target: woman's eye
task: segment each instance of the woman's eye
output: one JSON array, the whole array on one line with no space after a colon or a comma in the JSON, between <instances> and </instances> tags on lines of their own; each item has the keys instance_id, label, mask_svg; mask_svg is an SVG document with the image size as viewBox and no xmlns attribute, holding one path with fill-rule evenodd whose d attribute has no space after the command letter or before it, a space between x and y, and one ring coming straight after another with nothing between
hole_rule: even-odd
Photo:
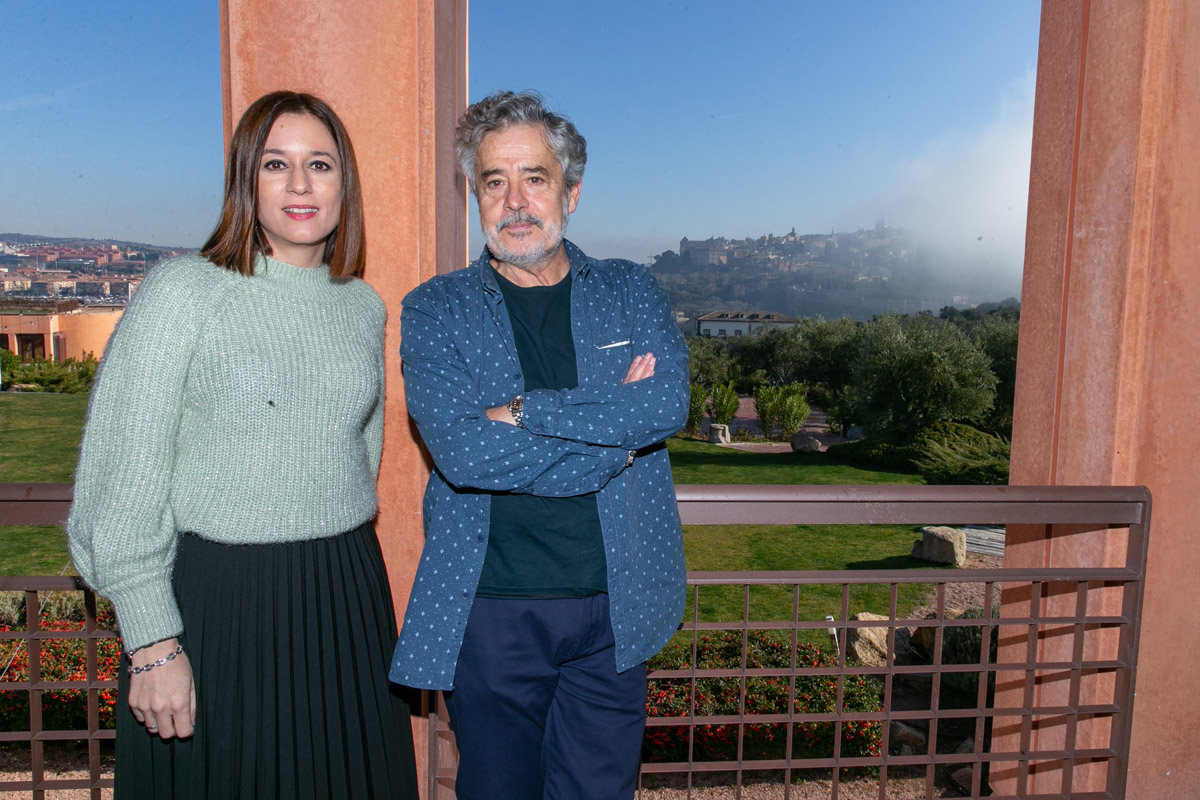
<instances>
[{"instance_id":1,"label":"woman's eye","mask_svg":"<svg viewBox=\"0 0 1200 800\"><path fill-rule=\"evenodd\" d=\"M262 167L264 170L277 171L277 170L286 169L286 164L278 159L272 159L263 163Z\"/></svg>"},{"instance_id":2,"label":"woman's eye","mask_svg":"<svg viewBox=\"0 0 1200 800\"><path fill-rule=\"evenodd\" d=\"M332 165L326 162L322 161L315 161L311 163L310 167L318 171L327 171L332 169Z\"/></svg>"}]
</instances>

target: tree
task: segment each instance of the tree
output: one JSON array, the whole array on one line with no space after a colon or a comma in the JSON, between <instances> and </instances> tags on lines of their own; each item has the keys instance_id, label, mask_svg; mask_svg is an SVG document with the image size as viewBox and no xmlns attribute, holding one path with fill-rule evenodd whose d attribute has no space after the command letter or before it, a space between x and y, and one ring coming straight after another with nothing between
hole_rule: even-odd
<instances>
[{"instance_id":1,"label":"tree","mask_svg":"<svg viewBox=\"0 0 1200 800\"><path fill-rule=\"evenodd\" d=\"M998 313L989 315L975 333L975 341L990 360L993 373L997 379L995 404L987 419L988 426L1000 434L1011 435L1014 401L1019 321L1009 314Z\"/></svg>"},{"instance_id":2,"label":"tree","mask_svg":"<svg viewBox=\"0 0 1200 800\"><path fill-rule=\"evenodd\" d=\"M798 372L794 379L809 384L819 384L834 393L840 392L852 381L851 368L859 349L858 338L861 326L847 317L830 320L818 318L802 320L806 345Z\"/></svg>"},{"instance_id":3,"label":"tree","mask_svg":"<svg viewBox=\"0 0 1200 800\"><path fill-rule=\"evenodd\" d=\"M859 351L852 368L852 395L855 399L854 418L872 431L899 430L911 433L941 421L979 421L993 405L997 380L982 349L952 324L928 315L903 317L893 314L879 315L861 330Z\"/></svg>"},{"instance_id":4,"label":"tree","mask_svg":"<svg viewBox=\"0 0 1200 800\"><path fill-rule=\"evenodd\" d=\"M731 363L725 343L718 339L697 336L688 339L690 381L710 389L717 384L725 384L730 378Z\"/></svg>"},{"instance_id":5,"label":"tree","mask_svg":"<svg viewBox=\"0 0 1200 800\"><path fill-rule=\"evenodd\" d=\"M776 385L792 382L801 363L806 344L802 329L799 325L785 328L773 327L765 332L735 340L734 357L742 374L751 375L760 370L766 382Z\"/></svg>"}]
</instances>

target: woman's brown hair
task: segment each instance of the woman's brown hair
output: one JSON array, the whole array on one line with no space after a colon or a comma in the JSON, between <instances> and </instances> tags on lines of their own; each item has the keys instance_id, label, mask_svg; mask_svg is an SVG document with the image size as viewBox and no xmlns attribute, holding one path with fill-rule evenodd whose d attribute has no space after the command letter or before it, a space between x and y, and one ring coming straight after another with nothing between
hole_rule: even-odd
<instances>
[{"instance_id":1,"label":"woman's brown hair","mask_svg":"<svg viewBox=\"0 0 1200 800\"><path fill-rule=\"evenodd\" d=\"M276 120L284 114L308 114L324 124L336 144L342 175L342 201L338 225L326 240L323 261L328 264L331 275L338 278L361 277L365 263L365 234L361 190L353 148L345 126L326 102L310 94L288 91L276 91L263 96L249 106L239 121L231 141L226 171L224 200L218 224L200 252L215 264L246 275L253 274L255 257L260 253L268 255L272 252L257 220L258 176L266 139Z\"/></svg>"}]
</instances>

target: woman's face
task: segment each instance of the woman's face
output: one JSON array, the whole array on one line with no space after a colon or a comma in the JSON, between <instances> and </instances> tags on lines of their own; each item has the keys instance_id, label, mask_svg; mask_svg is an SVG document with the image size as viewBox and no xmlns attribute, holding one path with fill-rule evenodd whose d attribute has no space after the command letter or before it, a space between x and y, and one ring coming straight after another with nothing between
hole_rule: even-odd
<instances>
[{"instance_id":1,"label":"woman's face","mask_svg":"<svg viewBox=\"0 0 1200 800\"><path fill-rule=\"evenodd\" d=\"M320 120L308 114L290 113L279 116L267 135L259 167L257 198L257 218L275 259L297 266L312 267L320 265L326 241L338 224L342 200L342 168L334 139Z\"/></svg>"}]
</instances>

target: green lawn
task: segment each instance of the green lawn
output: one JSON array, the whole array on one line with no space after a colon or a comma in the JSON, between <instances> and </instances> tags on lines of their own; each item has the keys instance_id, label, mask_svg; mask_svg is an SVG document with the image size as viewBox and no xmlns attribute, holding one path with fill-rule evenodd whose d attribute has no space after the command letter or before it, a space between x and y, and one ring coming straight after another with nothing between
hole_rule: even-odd
<instances>
[{"instance_id":1,"label":"green lawn","mask_svg":"<svg viewBox=\"0 0 1200 800\"><path fill-rule=\"evenodd\" d=\"M13 483L34 482L69 482L72 478L86 410L87 395L73 394L24 393L2 392L0 399L0 481Z\"/></svg>"},{"instance_id":2,"label":"green lawn","mask_svg":"<svg viewBox=\"0 0 1200 800\"><path fill-rule=\"evenodd\" d=\"M0 481L16 483L33 482L68 482L72 480L88 396L73 394L26 393L2 392L0 396ZM67 543L59 526L39 527L23 526L0 528L0 575L59 575L68 562Z\"/></svg>"},{"instance_id":3,"label":"green lawn","mask_svg":"<svg viewBox=\"0 0 1200 800\"><path fill-rule=\"evenodd\" d=\"M689 570L718 571L781 570L785 571L928 568L934 565L910 557L913 539L920 538L919 527L874 525L767 526L693 525L684 528L685 556ZM794 592L792 586L756 586L749 589L749 620L755 622L792 620L794 613L799 621L822 621L828 615L841 618L842 599L840 586L803 586ZM744 590L739 587L700 587L699 592L701 621L737 621L743 618ZM889 604L889 587L875 584L849 587L848 615L864 611L887 614ZM898 586L898 613L902 616L921 603L933 586L926 584ZM828 637L820 630L801 634L801 639L816 644L828 645ZM686 618L692 619L695 594L689 592Z\"/></svg>"},{"instance_id":4,"label":"green lawn","mask_svg":"<svg viewBox=\"0 0 1200 800\"><path fill-rule=\"evenodd\" d=\"M693 440L673 438L667 441L675 482L681 484L787 484L810 485L897 484L922 484L925 480L918 473L868 470L836 462L824 453L757 453L731 449Z\"/></svg>"},{"instance_id":5,"label":"green lawn","mask_svg":"<svg viewBox=\"0 0 1200 800\"><path fill-rule=\"evenodd\" d=\"M17 526L0 528L0 575L36 575L41 576L62 574L69 561L65 537L60 526ZM66 570L66 574L77 574L72 566Z\"/></svg>"},{"instance_id":6,"label":"green lawn","mask_svg":"<svg viewBox=\"0 0 1200 800\"><path fill-rule=\"evenodd\" d=\"M894 568L929 566L908 556L917 529L906 526L687 526L684 533L688 568L695 570L788 570ZM71 480L86 406L86 396L4 393L0 395L0 473L6 482L49 482ZM918 474L864 470L835 462L823 454L750 453L682 439L668 441L676 483L741 484L890 484L923 482ZM0 574L59 574L68 558L62 531L56 527L21 527L0 530ZM751 618L757 620L791 619L794 608L791 588L757 587L751 593ZM708 587L701 592L701 614L708 620L742 618L742 591ZM826 614L840 615L840 589L818 587L801 590L798 609L802 620L822 620ZM853 587L850 613L865 609L880 610L888 607L885 587ZM902 611L918 603L924 592L921 587L902 587L899 600Z\"/></svg>"}]
</instances>

